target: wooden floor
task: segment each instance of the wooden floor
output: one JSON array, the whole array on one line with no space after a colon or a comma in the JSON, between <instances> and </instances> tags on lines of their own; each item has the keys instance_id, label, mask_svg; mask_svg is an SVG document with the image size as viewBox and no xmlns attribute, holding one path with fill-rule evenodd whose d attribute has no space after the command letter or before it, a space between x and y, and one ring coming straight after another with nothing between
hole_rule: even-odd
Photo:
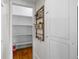
<instances>
[{"instance_id":1,"label":"wooden floor","mask_svg":"<svg viewBox=\"0 0 79 59\"><path fill-rule=\"evenodd\" d=\"M16 50L17 51L13 53L13 59L32 59L32 48L31 47L29 48L20 49Z\"/></svg>"}]
</instances>

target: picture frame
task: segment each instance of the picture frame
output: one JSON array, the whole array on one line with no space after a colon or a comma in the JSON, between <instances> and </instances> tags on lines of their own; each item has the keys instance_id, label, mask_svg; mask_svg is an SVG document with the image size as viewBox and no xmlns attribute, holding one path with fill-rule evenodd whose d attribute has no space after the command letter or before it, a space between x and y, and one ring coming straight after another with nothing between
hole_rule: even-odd
<instances>
[{"instance_id":1,"label":"picture frame","mask_svg":"<svg viewBox=\"0 0 79 59\"><path fill-rule=\"evenodd\" d=\"M36 13L36 38L41 41L44 41L44 6L42 6Z\"/></svg>"}]
</instances>

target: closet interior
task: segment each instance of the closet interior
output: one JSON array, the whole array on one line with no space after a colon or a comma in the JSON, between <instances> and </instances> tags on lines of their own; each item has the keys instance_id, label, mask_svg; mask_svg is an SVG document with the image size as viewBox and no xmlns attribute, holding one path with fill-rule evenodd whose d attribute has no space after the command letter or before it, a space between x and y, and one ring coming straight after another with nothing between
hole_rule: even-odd
<instances>
[{"instance_id":1,"label":"closet interior","mask_svg":"<svg viewBox=\"0 0 79 59\"><path fill-rule=\"evenodd\" d=\"M13 42L12 40L13 44L13 51L17 50L18 49L30 47L32 47L32 27L33 23L32 19L33 13L33 6L32 8L33 4L32 6L32 0L13 0L12 3L12 38Z\"/></svg>"}]
</instances>

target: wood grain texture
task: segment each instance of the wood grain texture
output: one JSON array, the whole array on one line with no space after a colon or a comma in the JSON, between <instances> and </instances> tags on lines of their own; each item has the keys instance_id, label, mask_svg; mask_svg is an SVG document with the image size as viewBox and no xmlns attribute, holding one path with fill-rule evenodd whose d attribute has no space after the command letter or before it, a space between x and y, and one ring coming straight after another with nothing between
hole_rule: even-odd
<instances>
[{"instance_id":1,"label":"wood grain texture","mask_svg":"<svg viewBox=\"0 0 79 59\"><path fill-rule=\"evenodd\" d=\"M16 50L13 54L13 59L32 59L32 48L31 47L29 48L25 48Z\"/></svg>"}]
</instances>

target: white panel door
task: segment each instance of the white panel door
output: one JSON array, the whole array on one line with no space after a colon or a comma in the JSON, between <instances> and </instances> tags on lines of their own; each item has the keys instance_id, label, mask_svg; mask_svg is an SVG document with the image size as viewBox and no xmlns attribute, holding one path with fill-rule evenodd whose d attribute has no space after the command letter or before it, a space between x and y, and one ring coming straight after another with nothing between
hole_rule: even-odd
<instances>
[{"instance_id":1,"label":"white panel door","mask_svg":"<svg viewBox=\"0 0 79 59\"><path fill-rule=\"evenodd\" d=\"M49 53L50 56L49 59L77 59L77 0L46 0L45 3L45 21L46 29L45 27L46 31L45 30L46 34L46 37L49 41L49 48L50 46L49 50L50 55Z\"/></svg>"}]
</instances>

